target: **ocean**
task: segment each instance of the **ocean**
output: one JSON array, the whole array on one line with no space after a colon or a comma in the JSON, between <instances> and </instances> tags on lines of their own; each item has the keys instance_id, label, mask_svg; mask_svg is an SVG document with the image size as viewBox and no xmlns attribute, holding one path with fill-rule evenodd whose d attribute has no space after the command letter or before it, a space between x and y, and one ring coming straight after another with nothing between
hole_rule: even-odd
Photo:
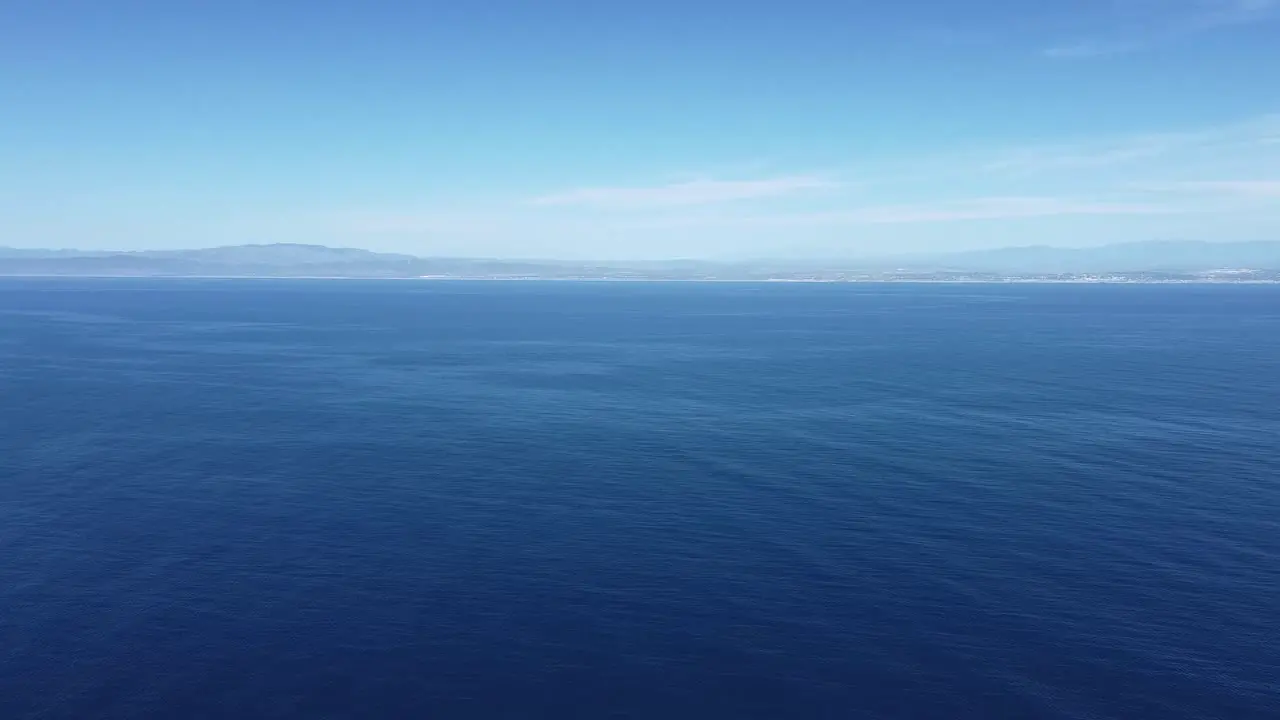
<instances>
[{"instance_id":1,"label":"ocean","mask_svg":"<svg viewBox=\"0 0 1280 720\"><path fill-rule=\"evenodd\" d=\"M52 279L0 279L0 718L910 718L1235 719L1280 717L1280 286L945 285Z\"/></svg>"}]
</instances>

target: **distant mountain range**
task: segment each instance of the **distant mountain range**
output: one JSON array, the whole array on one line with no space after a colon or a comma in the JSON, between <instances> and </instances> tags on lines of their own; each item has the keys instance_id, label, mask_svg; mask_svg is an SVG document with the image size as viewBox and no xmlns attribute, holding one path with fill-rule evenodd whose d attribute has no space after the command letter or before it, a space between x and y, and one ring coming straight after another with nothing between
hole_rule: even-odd
<instances>
[{"instance_id":1,"label":"distant mountain range","mask_svg":"<svg viewBox=\"0 0 1280 720\"><path fill-rule=\"evenodd\" d=\"M432 258L302 244L245 245L189 250L121 252L0 248L0 275L51 276L149 276L300 277L399 278L428 277L466 278L715 279L738 280L789 279L859 279L933 277L945 279L1102 274L1162 274L1181 275L1243 269L1280 273L1280 242L1137 242L1089 248L1030 246L937 255L920 255L833 261L768 261L736 262L686 261L590 263L586 262Z\"/></svg>"}]
</instances>

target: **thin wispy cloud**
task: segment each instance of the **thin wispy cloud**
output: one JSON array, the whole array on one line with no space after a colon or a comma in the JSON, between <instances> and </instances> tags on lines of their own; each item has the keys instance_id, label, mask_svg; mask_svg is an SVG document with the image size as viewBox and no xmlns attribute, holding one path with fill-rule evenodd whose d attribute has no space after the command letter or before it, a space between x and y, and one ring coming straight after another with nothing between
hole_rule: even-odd
<instances>
[{"instance_id":1,"label":"thin wispy cloud","mask_svg":"<svg viewBox=\"0 0 1280 720\"><path fill-rule=\"evenodd\" d=\"M1250 217L1251 228L1268 227L1280 201L1280 181L1271 170L1280 166L1273 140L1280 136L1280 115L1272 114L1204 127L991 148L848 163L824 173L784 173L749 180L699 179L662 184L585 187L524 198L510 196L463 208L423 198L417 207L353 208L339 215L315 219L316 232L332 232L379 242L415 237L456 254L476 254L476 248L513 238L527 238L531 247L595 247L602 237L637 243L667 243L661 253L681 252L679 242L733 245L736 241L783 244L798 238L943 237L949 233L991 241L1056 227L1120 227L1127 231L1166 235L1192 226L1216 233L1205 218L1219 216Z\"/></svg>"},{"instance_id":2,"label":"thin wispy cloud","mask_svg":"<svg viewBox=\"0 0 1280 720\"><path fill-rule=\"evenodd\" d=\"M1132 42L1093 40L1080 40L1061 45L1056 45L1045 49L1041 53L1046 57L1056 59L1092 58L1123 54L1136 51L1142 47L1141 43Z\"/></svg>"},{"instance_id":3,"label":"thin wispy cloud","mask_svg":"<svg viewBox=\"0 0 1280 720\"><path fill-rule=\"evenodd\" d=\"M929 224L969 221L993 221L1064 216L1100 216L1155 215L1185 212L1185 208L1164 204L1046 196L995 196L946 201L861 206L844 210L764 214L747 213L706 216L672 216L653 218L634 223L632 227L661 228L686 227L708 227L781 228Z\"/></svg>"},{"instance_id":4,"label":"thin wispy cloud","mask_svg":"<svg viewBox=\"0 0 1280 720\"><path fill-rule=\"evenodd\" d=\"M997 220L1072 215L1147 215L1174 212L1169 206L1146 203L1118 202L1052 197L990 197L946 203L863 208L845 214L845 220L852 223L881 224L924 223L970 220Z\"/></svg>"},{"instance_id":5,"label":"thin wispy cloud","mask_svg":"<svg viewBox=\"0 0 1280 720\"><path fill-rule=\"evenodd\" d=\"M870 205L831 210L780 212L761 212L725 206L710 212L688 212L681 208L639 216L623 214L590 219L574 215L543 222L534 217L452 216L444 213L392 216L359 215L326 219L322 225L365 236L390 235L450 236L460 240L512 233L538 232L574 236L596 235L603 230L613 233L626 233L680 230L721 230L783 232L789 229L810 230L884 226L939 225L984 221L994 222L1069 216L1149 216L1188 212L1186 204L1165 204L1090 198L1040 196L991 196L952 200Z\"/></svg>"},{"instance_id":6,"label":"thin wispy cloud","mask_svg":"<svg viewBox=\"0 0 1280 720\"><path fill-rule=\"evenodd\" d=\"M1207 195L1228 196L1250 199L1280 199L1280 180L1217 180L1215 181L1189 181L1150 186L1150 189Z\"/></svg>"},{"instance_id":7,"label":"thin wispy cloud","mask_svg":"<svg viewBox=\"0 0 1280 720\"><path fill-rule=\"evenodd\" d=\"M769 179L728 181L718 180L698 180L651 187L610 187L580 188L533 198L527 203L536 206L569 206L630 209L697 206L747 200L782 197L835 187L837 183L814 176L790 176Z\"/></svg>"},{"instance_id":8,"label":"thin wispy cloud","mask_svg":"<svg viewBox=\"0 0 1280 720\"><path fill-rule=\"evenodd\" d=\"M1280 130L1280 113L1217 126L1192 130L1145 133L1111 138L1085 139L1077 141L1011 148L995 152L994 156L980 163L980 169L987 173L1020 175L1058 171L1094 170L1206 151L1244 149L1275 144Z\"/></svg>"},{"instance_id":9,"label":"thin wispy cloud","mask_svg":"<svg viewBox=\"0 0 1280 720\"><path fill-rule=\"evenodd\" d=\"M981 169L987 172L1008 173L1021 173L1107 167L1134 161L1162 156L1190 141L1189 136L1169 134L1141 136L1106 143L1084 143L1022 148L1007 151L984 165Z\"/></svg>"},{"instance_id":10,"label":"thin wispy cloud","mask_svg":"<svg viewBox=\"0 0 1280 720\"><path fill-rule=\"evenodd\" d=\"M1113 5L1114 15L1112 27L1100 28L1096 36L1075 38L1049 46L1041 51L1042 56L1053 59L1087 59L1131 53L1204 33L1280 19L1280 0L1169 0L1138 2L1131 0L1114 0Z\"/></svg>"}]
</instances>

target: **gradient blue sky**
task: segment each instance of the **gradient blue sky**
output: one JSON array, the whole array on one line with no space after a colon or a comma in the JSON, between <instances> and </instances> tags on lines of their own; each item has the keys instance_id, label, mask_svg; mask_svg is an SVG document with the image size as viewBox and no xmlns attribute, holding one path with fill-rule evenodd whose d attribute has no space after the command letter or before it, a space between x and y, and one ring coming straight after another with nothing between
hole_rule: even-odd
<instances>
[{"instance_id":1,"label":"gradient blue sky","mask_svg":"<svg viewBox=\"0 0 1280 720\"><path fill-rule=\"evenodd\" d=\"M429 0L3 0L0 4L0 246L159 249L257 242L311 242L433 255L588 258L847 256L1039 243L1078 246L1144 239L1280 240L1280 0L902 0L898 2L705 0L440 2Z\"/></svg>"}]
</instances>

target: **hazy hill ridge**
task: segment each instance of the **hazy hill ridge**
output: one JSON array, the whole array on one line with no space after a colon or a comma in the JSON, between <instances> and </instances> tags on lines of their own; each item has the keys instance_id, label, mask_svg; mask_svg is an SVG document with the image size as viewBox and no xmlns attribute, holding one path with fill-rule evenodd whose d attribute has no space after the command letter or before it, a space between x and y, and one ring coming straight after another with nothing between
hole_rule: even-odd
<instances>
[{"instance_id":1,"label":"hazy hill ridge","mask_svg":"<svg viewBox=\"0 0 1280 720\"><path fill-rule=\"evenodd\" d=\"M674 279L873 279L879 276L937 275L940 279L961 279L969 273L977 278L1102 274L1161 274L1180 275L1245 269L1280 275L1280 242L1245 242L1223 243L1159 241L1127 243L1088 248L1029 246L933 255L916 255L842 260L721 262L695 261L593 263L589 262L450 258L430 258L306 244L241 245L189 250L145 251L91 251L0 248L0 275L89 276L188 276L402 278L424 277Z\"/></svg>"}]
</instances>

